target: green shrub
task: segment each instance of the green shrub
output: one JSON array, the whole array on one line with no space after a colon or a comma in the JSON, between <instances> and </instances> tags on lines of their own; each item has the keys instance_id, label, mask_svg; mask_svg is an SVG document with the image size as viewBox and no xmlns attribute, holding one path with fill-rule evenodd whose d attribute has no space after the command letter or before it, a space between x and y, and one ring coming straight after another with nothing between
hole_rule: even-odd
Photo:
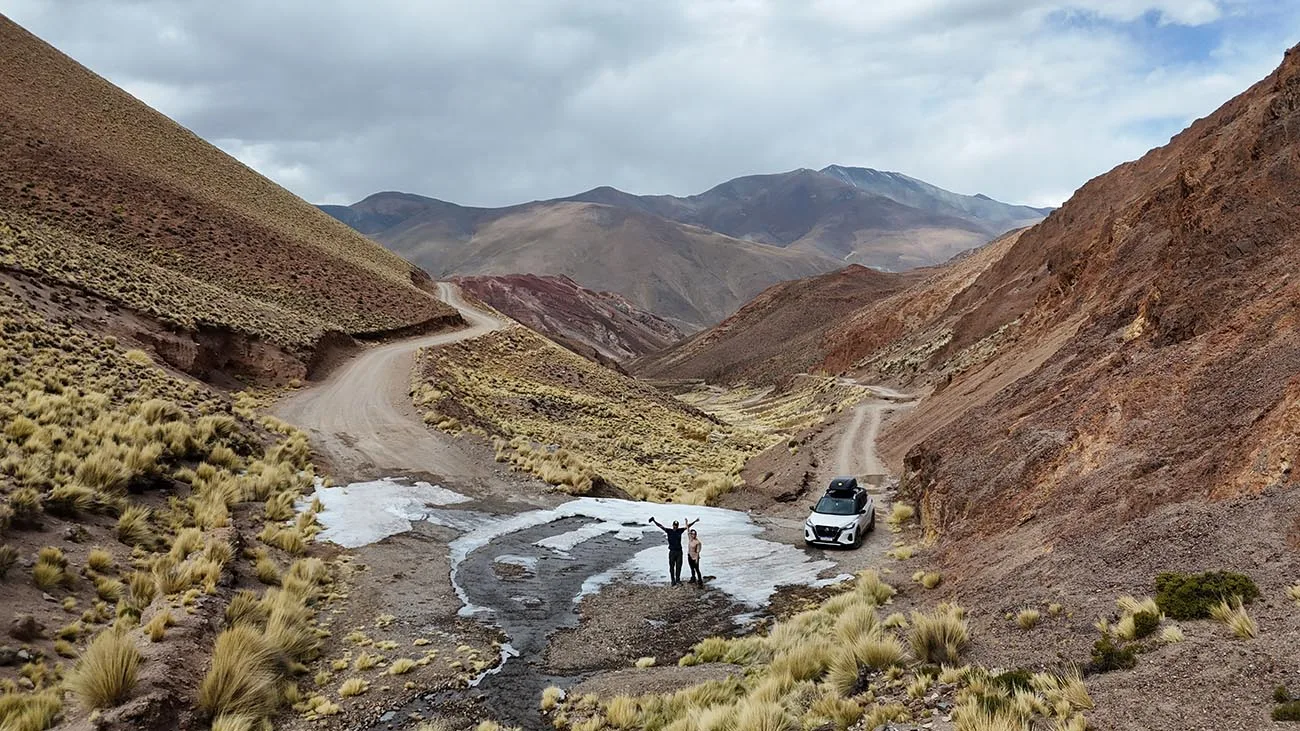
<instances>
[{"instance_id":1,"label":"green shrub","mask_svg":"<svg viewBox=\"0 0 1300 731\"><path fill-rule=\"evenodd\" d=\"M1016 691L1021 690L1033 691L1032 683L1033 673L1024 669L1016 669L1004 672L992 678L993 683L1005 689L1009 694L1014 695Z\"/></svg>"},{"instance_id":2,"label":"green shrub","mask_svg":"<svg viewBox=\"0 0 1300 731\"><path fill-rule=\"evenodd\" d=\"M1300 721L1300 701L1289 701L1275 707L1272 713L1272 719L1275 721Z\"/></svg>"},{"instance_id":3,"label":"green shrub","mask_svg":"<svg viewBox=\"0 0 1300 731\"><path fill-rule=\"evenodd\" d=\"M1148 611L1142 611L1133 615L1134 631L1134 639L1142 639L1151 635L1158 629L1160 622L1160 616L1156 613Z\"/></svg>"},{"instance_id":4,"label":"green shrub","mask_svg":"<svg viewBox=\"0 0 1300 731\"><path fill-rule=\"evenodd\" d=\"M1243 603L1249 603L1260 596L1258 588L1251 578L1243 574L1223 571L1194 574L1167 572L1158 575L1155 582L1157 604L1167 616L1179 620L1208 619L1211 615L1211 608L1233 597L1240 597Z\"/></svg>"},{"instance_id":5,"label":"green shrub","mask_svg":"<svg viewBox=\"0 0 1300 731\"><path fill-rule=\"evenodd\" d=\"M1273 692L1273 700L1277 703L1285 703L1292 700L1291 696L1285 685L1278 685Z\"/></svg>"},{"instance_id":6,"label":"green shrub","mask_svg":"<svg viewBox=\"0 0 1300 731\"><path fill-rule=\"evenodd\" d=\"M1132 669L1136 664L1135 648L1130 647L1122 647L1116 644L1109 635L1105 635L1094 644L1091 657L1091 662L1088 668L1091 672L1100 673L1124 669Z\"/></svg>"}]
</instances>

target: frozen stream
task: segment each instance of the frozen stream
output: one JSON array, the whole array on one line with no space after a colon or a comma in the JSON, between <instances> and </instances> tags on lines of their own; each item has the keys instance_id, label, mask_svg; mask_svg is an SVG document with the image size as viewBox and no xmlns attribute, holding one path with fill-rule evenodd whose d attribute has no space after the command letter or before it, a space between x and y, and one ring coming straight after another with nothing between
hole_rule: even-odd
<instances>
[{"instance_id":1,"label":"frozen stream","mask_svg":"<svg viewBox=\"0 0 1300 731\"><path fill-rule=\"evenodd\" d=\"M326 508L317 516L324 529L317 538L354 549L412 529L414 522L425 521L456 530L460 535L450 543L451 581L462 601L461 613L497 626L509 638L503 663L478 680L481 689L490 696L501 721L537 728L536 700L542 689L556 679L544 676L538 665L553 631L576 625L579 599L617 580L661 585L667 582L666 538L647 520L652 516L665 524L699 519L697 529L704 545L702 566L710 589L724 592L739 606L760 610L780 585L828 585L846 577L826 576L835 566L831 561L813 559L803 549L761 538L762 529L744 513L709 507L656 504L600 498L576 498L552 508L497 516L465 508L468 498L434 485L387 479L338 487L317 487L316 495ZM511 580L500 579L502 567L508 570Z\"/></svg>"}]
</instances>

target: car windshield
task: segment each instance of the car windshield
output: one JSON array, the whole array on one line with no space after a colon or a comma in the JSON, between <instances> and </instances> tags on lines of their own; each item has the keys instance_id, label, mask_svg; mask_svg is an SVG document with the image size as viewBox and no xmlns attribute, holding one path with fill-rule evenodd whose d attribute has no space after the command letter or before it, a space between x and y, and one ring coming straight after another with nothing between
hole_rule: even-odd
<instances>
[{"instance_id":1,"label":"car windshield","mask_svg":"<svg viewBox=\"0 0 1300 731\"><path fill-rule=\"evenodd\" d=\"M855 501L851 498L838 498L826 496L821 498L814 509L814 511L821 514L838 515L852 515L856 513L855 506Z\"/></svg>"}]
</instances>

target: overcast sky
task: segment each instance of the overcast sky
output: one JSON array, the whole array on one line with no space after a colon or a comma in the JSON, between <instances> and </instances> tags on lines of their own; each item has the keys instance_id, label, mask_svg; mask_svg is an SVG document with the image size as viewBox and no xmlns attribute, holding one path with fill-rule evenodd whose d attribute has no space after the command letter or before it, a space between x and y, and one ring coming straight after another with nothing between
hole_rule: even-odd
<instances>
[{"instance_id":1,"label":"overcast sky","mask_svg":"<svg viewBox=\"0 0 1300 731\"><path fill-rule=\"evenodd\" d=\"M1039 205L1059 204L1086 180L1146 151L1269 73L1300 34L1298 0L620 0L304 1L222 0L0 0L2 12L92 69L310 201L348 204L378 190L404 190L472 205L497 205L565 195L606 184L636 193L694 194L738 175L841 164L900 171L956 191Z\"/></svg>"}]
</instances>

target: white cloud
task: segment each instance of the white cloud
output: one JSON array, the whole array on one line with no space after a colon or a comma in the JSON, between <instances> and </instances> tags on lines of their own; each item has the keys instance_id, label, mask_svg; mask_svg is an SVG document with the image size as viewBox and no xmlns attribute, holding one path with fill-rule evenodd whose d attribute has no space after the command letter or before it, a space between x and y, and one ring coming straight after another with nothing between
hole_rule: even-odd
<instances>
[{"instance_id":1,"label":"white cloud","mask_svg":"<svg viewBox=\"0 0 1300 731\"><path fill-rule=\"evenodd\" d=\"M115 2L10 0L6 13L80 60L311 201L351 201L380 189L402 189L487 206L568 194L605 183L638 192L694 193L736 175L839 163L899 170L954 190L1037 204L1056 203L1085 180L1164 142L1173 128L1207 113L1273 69L1300 23L1283 0L907 0L872 2L849 0L681 0L652 3L608 3L601 0L491 0L410 4L395 0L262 3L246 0L218 4L162 0Z\"/></svg>"}]
</instances>

